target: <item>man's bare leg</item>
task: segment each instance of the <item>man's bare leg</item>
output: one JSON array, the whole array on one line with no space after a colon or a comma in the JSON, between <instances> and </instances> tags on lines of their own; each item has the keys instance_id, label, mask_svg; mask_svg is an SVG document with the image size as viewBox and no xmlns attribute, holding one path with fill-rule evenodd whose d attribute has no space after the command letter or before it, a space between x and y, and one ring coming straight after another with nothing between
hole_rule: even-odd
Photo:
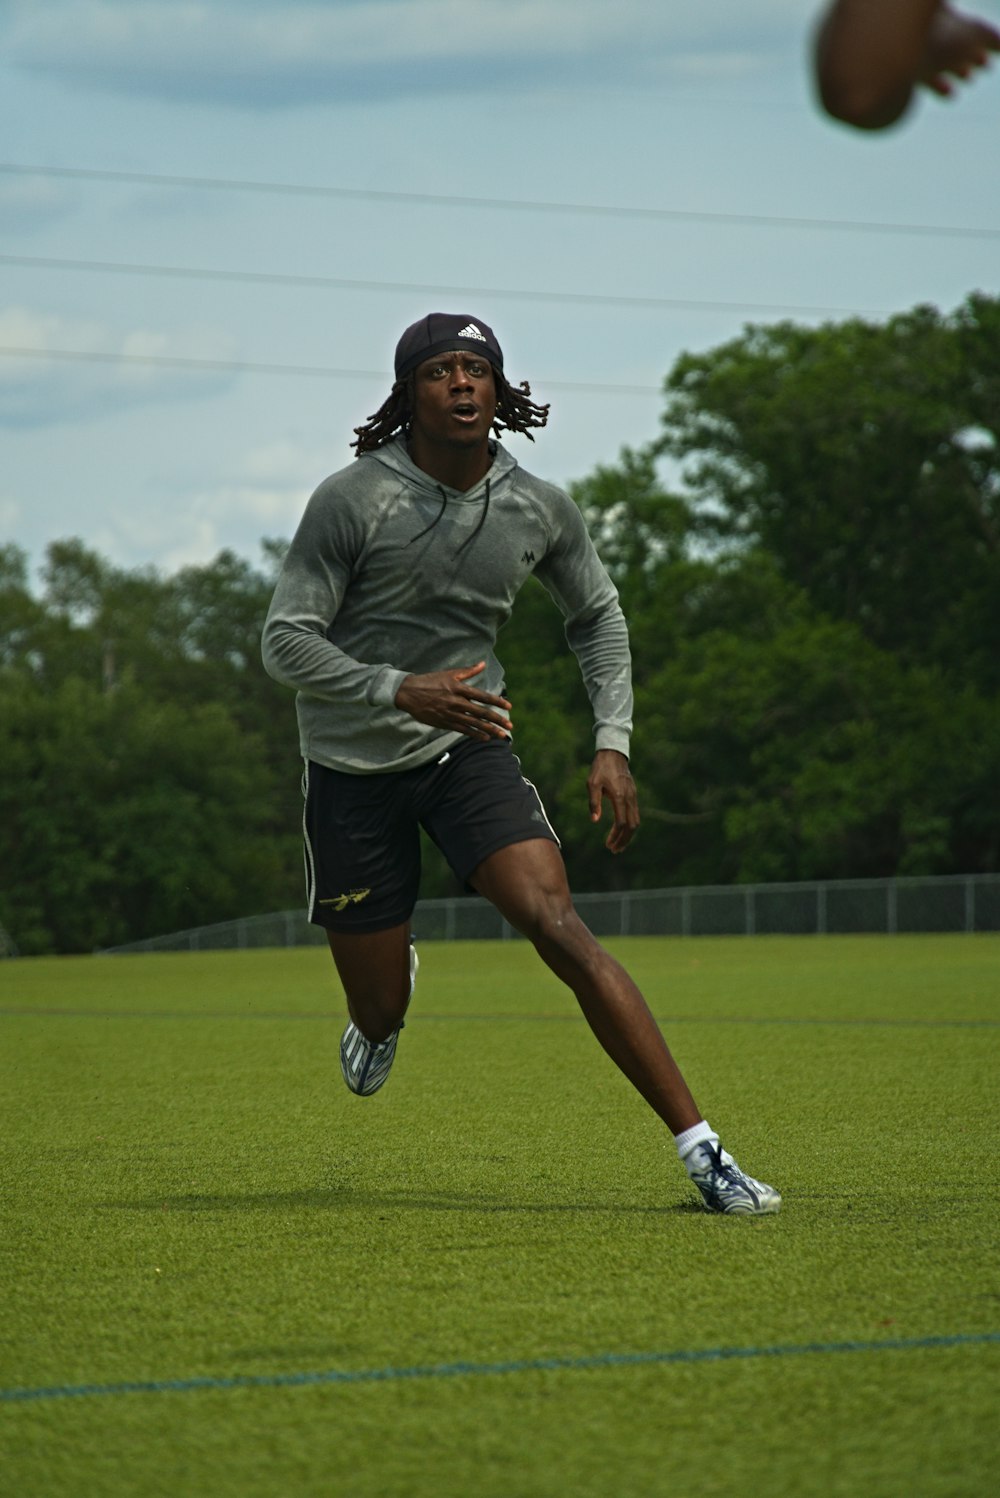
<instances>
[{"instance_id":1,"label":"man's bare leg","mask_svg":"<svg viewBox=\"0 0 1000 1498\"><path fill-rule=\"evenodd\" d=\"M351 1019L368 1042L379 1043L398 1027L404 1016L410 993L410 923L405 923L389 929L371 933L327 932L331 952L344 990Z\"/></svg>"},{"instance_id":2,"label":"man's bare leg","mask_svg":"<svg viewBox=\"0 0 1000 1498\"><path fill-rule=\"evenodd\" d=\"M758 1216L777 1212L782 1201L779 1192L747 1175L721 1147L718 1136L704 1120L638 988L624 969L602 948L574 911L562 859L554 844L538 838L508 846L487 858L474 872L471 883L497 906L510 924L529 938L547 965L572 989L590 1026L610 1057L673 1133L680 1158L708 1208L719 1213Z\"/></svg>"},{"instance_id":3,"label":"man's bare leg","mask_svg":"<svg viewBox=\"0 0 1000 1498\"><path fill-rule=\"evenodd\" d=\"M385 931L353 934L328 932L329 943L346 995L351 1020L340 1039L340 1062L345 1083L356 1095L369 1096L385 1083L394 1060L396 1044L412 990L417 958L411 948L409 922Z\"/></svg>"},{"instance_id":4,"label":"man's bare leg","mask_svg":"<svg viewBox=\"0 0 1000 1498\"><path fill-rule=\"evenodd\" d=\"M589 1025L609 1056L675 1135L700 1122L701 1115L687 1085L639 989L623 967L596 940L575 912L561 855L552 841L533 839L508 846L487 858L475 871L470 882L499 909L509 923L529 939L548 966L572 990Z\"/></svg>"}]
</instances>

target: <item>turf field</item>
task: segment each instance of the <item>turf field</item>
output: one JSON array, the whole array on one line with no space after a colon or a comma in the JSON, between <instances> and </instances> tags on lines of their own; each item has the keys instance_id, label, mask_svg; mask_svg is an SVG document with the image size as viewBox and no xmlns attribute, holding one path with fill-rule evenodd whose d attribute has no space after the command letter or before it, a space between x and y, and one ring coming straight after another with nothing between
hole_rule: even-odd
<instances>
[{"instance_id":1,"label":"turf field","mask_svg":"<svg viewBox=\"0 0 1000 1498\"><path fill-rule=\"evenodd\" d=\"M0 1490L14 1498L426 1498L697 1498L701 1495L993 1495L1000 1452L1000 1277L997 1250L1000 937L625 940L608 944L638 977L706 1114L746 1168L781 1187L782 1214L760 1221L712 1217L700 1208L663 1129L604 1057L564 991L523 943L425 944L414 1007L386 1090L367 1101L346 1094L336 1061L343 1003L323 950L0 962L0 1088L5 1226L0 1237Z\"/></svg>"}]
</instances>

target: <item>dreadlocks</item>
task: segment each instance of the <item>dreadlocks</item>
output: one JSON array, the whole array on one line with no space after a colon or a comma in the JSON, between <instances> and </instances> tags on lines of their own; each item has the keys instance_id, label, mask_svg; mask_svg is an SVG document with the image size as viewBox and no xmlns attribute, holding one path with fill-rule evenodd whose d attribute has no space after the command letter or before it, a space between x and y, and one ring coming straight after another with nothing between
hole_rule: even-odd
<instances>
[{"instance_id":1,"label":"dreadlocks","mask_svg":"<svg viewBox=\"0 0 1000 1498\"><path fill-rule=\"evenodd\" d=\"M351 445L359 457L385 444L398 432L408 430L413 408L413 374L394 383L388 397L364 425L354 429L356 439ZM530 428L541 428L547 425L549 404L540 405L532 401L529 382L524 381L514 388L499 370L494 369L497 405L492 429L498 438L503 430L521 433L534 441Z\"/></svg>"},{"instance_id":2,"label":"dreadlocks","mask_svg":"<svg viewBox=\"0 0 1000 1498\"><path fill-rule=\"evenodd\" d=\"M495 372L497 395L497 418L494 422L493 429L497 436L505 429L526 435L530 441L535 441L529 428L542 428L546 426L550 407L548 403L541 405L532 402L529 382L523 381L516 387L509 384L501 372Z\"/></svg>"},{"instance_id":3,"label":"dreadlocks","mask_svg":"<svg viewBox=\"0 0 1000 1498\"><path fill-rule=\"evenodd\" d=\"M356 441L350 444L356 451L356 458L387 443L397 432L407 427L412 407L412 377L393 383L390 394L376 412L369 417L366 424L354 429Z\"/></svg>"}]
</instances>

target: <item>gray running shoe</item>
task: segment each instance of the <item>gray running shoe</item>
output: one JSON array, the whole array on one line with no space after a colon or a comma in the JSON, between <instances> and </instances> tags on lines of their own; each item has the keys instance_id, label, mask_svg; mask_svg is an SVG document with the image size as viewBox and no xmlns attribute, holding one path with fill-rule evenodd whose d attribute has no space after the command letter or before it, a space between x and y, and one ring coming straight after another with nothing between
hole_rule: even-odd
<instances>
[{"instance_id":1,"label":"gray running shoe","mask_svg":"<svg viewBox=\"0 0 1000 1498\"><path fill-rule=\"evenodd\" d=\"M731 1156L717 1145L703 1143L694 1148L690 1162L689 1174L692 1181L699 1189L708 1209L723 1214L762 1215L776 1213L781 1205L781 1196L775 1188L750 1177L741 1170Z\"/></svg>"},{"instance_id":2,"label":"gray running shoe","mask_svg":"<svg viewBox=\"0 0 1000 1498\"><path fill-rule=\"evenodd\" d=\"M394 1060L399 1035L404 1026L404 1021L380 1043L370 1043L351 1020L344 1031L340 1043L340 1059L342 1074L347 1087L358 1096L368 1096L376 1092L386 1081ZM410 943L410 993L406 1004L412 997L419 962L415 947Z\"/></svg>"}]
</instances>

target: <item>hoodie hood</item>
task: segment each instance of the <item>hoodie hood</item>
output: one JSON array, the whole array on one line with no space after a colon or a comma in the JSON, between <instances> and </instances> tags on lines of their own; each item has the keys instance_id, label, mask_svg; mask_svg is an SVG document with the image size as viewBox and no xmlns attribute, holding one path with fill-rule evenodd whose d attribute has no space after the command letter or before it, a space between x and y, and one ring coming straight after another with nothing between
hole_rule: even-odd
<instances>
[{"instance_id":1,"label":"hoodie hood","mask_svg":"<svg viewBox=\"0 0 1000 1498\"><path fill-rule=\"evenodd\" d=\"M496 494L501 481L509 479L517 468L517 462L499 442L490 442L493 463L485 475L472 489L465 491L454 489L437 481L413 462L404 437L398 435L389 442L362 457L359 461L378 461L398 475L409 489L439 500L443 496L448 503L481 503L489 492Z\"/></svg>"}]
</instances>

